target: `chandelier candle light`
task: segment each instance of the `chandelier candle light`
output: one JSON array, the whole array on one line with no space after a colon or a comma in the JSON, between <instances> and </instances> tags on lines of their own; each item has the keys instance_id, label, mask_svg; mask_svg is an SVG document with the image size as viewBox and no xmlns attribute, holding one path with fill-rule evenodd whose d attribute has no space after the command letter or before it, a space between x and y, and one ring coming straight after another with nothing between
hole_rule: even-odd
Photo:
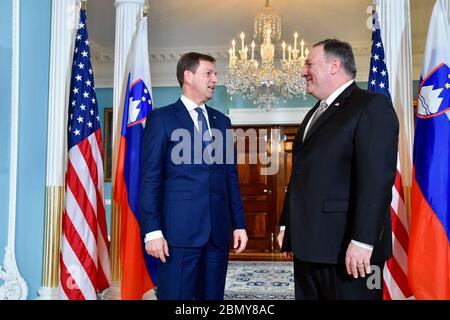
<instances>
[{"instance_id":1,"label":"chandelier candle light","mask_svg":"<svg viewBox=\"0 0 450 320\"><path fill-rule=\"evenodd\" d=\"M270 111L278 108L280 103L297 96L303 96L306 100L306 81L301 75L308 52L302 38L299 51L297 43L298 33L294 32L294 46L287 46L287 58L286 54L286 43L282 41L282 57L280 61L281 68L275 66L275 46L272 41L279 41L281 37L281 18L270 6L269 0L267 0L265 9L256 16L254 22L254 39L263 41L260 47L261 64L255 58L255 41L251 41L251 52L250 61L248 57L248 48L245 44L245 33L240 33L241 48L236 56L236 42L233 38L229 52L229 62L225 79L225 85L230 96L241 94L244 98L252 100L258 109Z\"/></svg>"}]
</instances>

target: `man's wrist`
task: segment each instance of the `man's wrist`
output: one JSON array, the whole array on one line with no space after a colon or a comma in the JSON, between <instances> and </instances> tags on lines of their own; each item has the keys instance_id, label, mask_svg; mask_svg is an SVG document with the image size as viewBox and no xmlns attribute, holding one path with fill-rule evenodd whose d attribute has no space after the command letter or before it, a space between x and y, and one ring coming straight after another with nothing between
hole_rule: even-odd
<instances>
[{"instance_id":1,"label":"man's wrist","mask_svg":"<svg viewBox=\"0 0 450 320\"><path fill-rule=\"evenodd\" d=\"M163 238L163 235L161 230L155 230L157 231L150 232L145 235L145 237L144 242L146 243L152 240L159 239L159 238Z\"/></svg>"},{"instance_id":2,"label":"man's wrist","mask_svg":"<svg viewBox=\"0 0 450 320\"><path fill-rule=\"evenodd\" d=\"M353 244L357 246L365 249L370 250L372 251L373 249L373 245L368 244L357 241L352 239L351 242Z\"/></svg>"}]
</instances>

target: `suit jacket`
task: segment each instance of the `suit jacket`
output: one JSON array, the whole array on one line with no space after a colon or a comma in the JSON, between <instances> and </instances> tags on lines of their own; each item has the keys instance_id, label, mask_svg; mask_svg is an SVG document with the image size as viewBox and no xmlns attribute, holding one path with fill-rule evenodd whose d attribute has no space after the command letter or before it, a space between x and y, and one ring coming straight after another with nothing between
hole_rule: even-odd
<instances>
[{"instance_id":1,"label":"suit jacket","mask_svg":"<svg viewBox=\"0 0 450 320\"><path fill-rule=\"evenodd\" d=\"M337 264L344 262L347 247L352 239L374 246L371 262L382 262L392 256L390 206L392 188L396 172L396 166L399 126L397 117L391 104L385 96L361 90L353 82L327 109L310 128L303 140L305 128L319 103L308 113L299 128L293 146L293 156L292 173L280 221L286 228L282 251L292 251L297 259L308 262Z\"/></svg>"},{"instance_id":2,"label":"suit jacket","mask_svg":"<svg viewBox=\"0 0 450 320\"><path fill-rule=\"evenodd\" d=\"M217 245L229 245L232 229L245 229L243 206L241 199L239 181L236 164L215 164L211 165L204 163L194 164L194 138L198 132L184 104L180 98L176 103L160 109L153 110L148 117L143 138L141 186L140 192L141 230L143 234L160 229L170 246L199 247L205 245L211 236L213 241ZM211 129L219 129L225 139L225 130L231 128L230 119L218 111L206 106ZM172 154L190 157L190 163L174 163ZM182 138L178 137L172 138L172 134L178 129L183 129L189 136ZM184 144L188 147L180 151L180 147ZM223 152L226 157L227 151L224 144ZM230 152L234 152L234 148L229 148Z\"/></svg>"}]
</instances>

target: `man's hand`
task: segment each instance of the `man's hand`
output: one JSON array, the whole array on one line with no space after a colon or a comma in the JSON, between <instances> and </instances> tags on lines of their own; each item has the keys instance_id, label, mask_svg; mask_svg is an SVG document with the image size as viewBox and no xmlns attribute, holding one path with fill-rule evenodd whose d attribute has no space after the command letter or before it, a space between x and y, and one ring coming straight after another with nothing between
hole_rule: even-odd
<instances>
[{"instance_id":1,"label":"man's hand","mask_svg":"<svg viewBox=\"0 0 450 320\"><path fill-rule=\"evenodd\" d=\"M350 243L346 252L345 264L348 275L353 275L354 278L358 278L358 275L365 278L365 274L371 274L370 261L372 253L372 250L360 247L352 243Z\"/></svg>"},{"instance_id":2,"label":"man's hand","mask_svg":"<svg viewBox=\"0 0 450 320\"><path fill-rule=\"evenodd\" d=\"M169 256L169 251L167 241L162 237L163 238L158 238L153 240L149 240L149 241L145 243L145 248L147 253L152 256L159 259L164 263L166 262L166 256Z\"/></svg>"},{"instance_id":3,"label":"man's hand","mask_svg":"<svg viewBox=\"0 0 450 320\"><path fill-rule=\"evenodd\" d=\"M281 230L277 236L277 242L280 248L281 249L284 237L285 232L283 229L282 232ZM291 258L293 257L293 253L291 252L283 252L283 256L286 258Z\"/></svg>"},{"instance_id":4,"label":"man's hand","mask_svg":"<svg viewBox=\"0 0 450 320\"><path fill-rule=\"evenodd\" d=\"M236 248L235 253L238 254L244 251L245 248L248 241L248 238L245 229L237 229L233 231L233 236L234 240L233 247L235 250Z\"/></svg>"}]
</instances>

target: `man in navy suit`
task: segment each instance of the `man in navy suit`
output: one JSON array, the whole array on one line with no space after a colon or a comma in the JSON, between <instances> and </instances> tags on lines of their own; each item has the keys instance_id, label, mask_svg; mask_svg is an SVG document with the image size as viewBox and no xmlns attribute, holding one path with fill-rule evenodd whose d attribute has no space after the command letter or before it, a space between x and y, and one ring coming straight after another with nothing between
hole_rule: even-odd
<instances>
[{"instance_id":1,"label":"man in navy suit","mask_svg":"<svg viewBox=\"0 0 450 320\"><path fill-rule=\"evenodd\" d=\"M143 139L141 187L140 196L141 220L141 230L145 237L145 247L148 254L159 259L157 297L161 300L222 300L224 296L225 279L227 270L229 245L233 234L233 248L240 254L245 248L248 240L245 228L244 214L236 163L235 149L233 145L211 148L214 144L213 137L221 135L224 142L231 125L230 119L218 111L204 104L213 97L217 79L214 57L198 53L191 52L183 55L177 63L177 77L182 90L181 98L174 104L152 111L148 118ZM216 155L222 155L219 160Z\"/></svg>"},{"instance_id":2,"label":"man in navy suit","mask_svg":"<svg viewBox=\"0 0 450 320\"><path fill-rule=\"evenodd\" d=\"M307 92L319 100L306 116L299 128L293 146L292 173L279 225L286 227L278 236L279 243L286 256L294 256L295 295L297 299L382 299L382 269L386 260L392 255L390 205L395 175L399 126L398 120L392 105L385 96L359 89L354 81L356 70L354 56L350 44L334 39L322 41L314 45L307 59L303 74L307 81ZM371 272L371 266L377 266L379 288L367 286L366 275Z\"/></svg>"}]
</instances>

